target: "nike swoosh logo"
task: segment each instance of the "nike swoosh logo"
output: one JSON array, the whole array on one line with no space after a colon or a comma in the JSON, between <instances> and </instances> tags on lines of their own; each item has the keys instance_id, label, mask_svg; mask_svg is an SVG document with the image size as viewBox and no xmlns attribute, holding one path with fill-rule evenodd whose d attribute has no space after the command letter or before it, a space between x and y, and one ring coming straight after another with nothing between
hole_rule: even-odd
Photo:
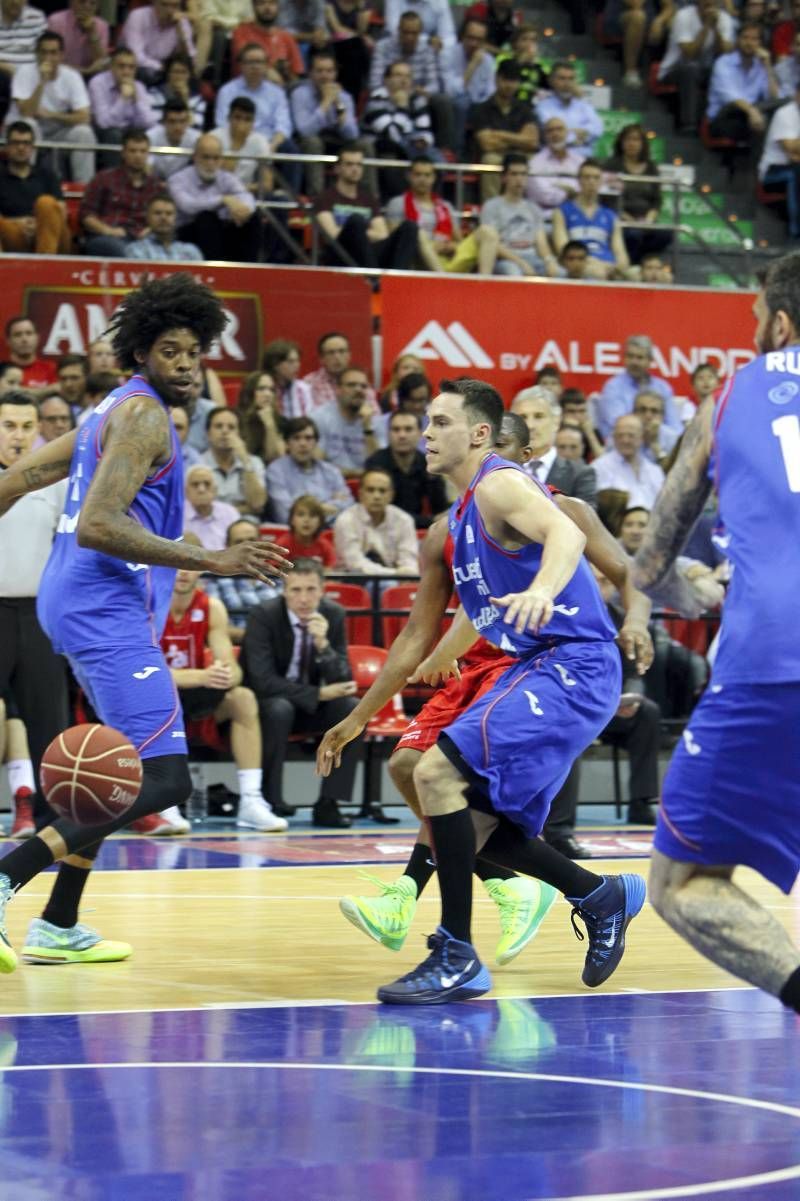
<instances>
[{"instance_id":1,"label":"nike swoosh logo","mask_svg":"<svg viewBox=\"0 0 800 1201\"><path fill-rule=\"evenodd\" d=\"M151 675L160 671L160 667L149 666L142 670L132 673L133 677L140 680L147 680Z\"/></svg>"}]
</instances>

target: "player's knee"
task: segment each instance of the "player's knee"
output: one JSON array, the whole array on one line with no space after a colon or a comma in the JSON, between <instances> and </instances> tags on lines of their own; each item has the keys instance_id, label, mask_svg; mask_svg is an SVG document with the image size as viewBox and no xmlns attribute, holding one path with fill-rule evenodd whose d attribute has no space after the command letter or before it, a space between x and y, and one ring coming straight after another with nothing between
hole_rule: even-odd
<instances>
[{"instance_id":1,"label":"player's knee","mask_svg":"<svg viewBox=\"0 0 800 1201\"><path fill-rule=\"evenodd\" d=\"M426 802L434 800L440 795L449 764L442 754L433 748L422 755L413 771L413 782L420 800L424 812L429 812Z\"/></svg>"},{"instance_id":2,"label":"player's knee","mask_svg":"<svg viewBox=\"0 0 800 1201\"><path fill-rule=\"evenodd\" d=\"M255 720L258 715L258 705L254 692L249 688L242 686L237 686L228 693L226 699L230 705L234 716L241 720Z\"/></svg>"},{"instance_id":3,"label":"player's knee","mask_svg":"<svg viewBox=\"0 0 800 1201\"><path fill-rule=\"evenodd\" d=\"M403 748L395 752L389 761L388 768L391 779L400 791L413 787L414 769L420 757L418 752Z\"/></svg>"},{"instance_id":4,"label":"player's knee","mask_svg":"<svg viewBox=\"0 0 800 1201\"><path fill-rule=\"evenodd\" d=\"M142 761L143 782L139 800L134 804L143 806L139 817L145 812L158 812L186 799L191 793L192 785L186 756L180 755L156 756Z\"/></svg>"}]
</instances>

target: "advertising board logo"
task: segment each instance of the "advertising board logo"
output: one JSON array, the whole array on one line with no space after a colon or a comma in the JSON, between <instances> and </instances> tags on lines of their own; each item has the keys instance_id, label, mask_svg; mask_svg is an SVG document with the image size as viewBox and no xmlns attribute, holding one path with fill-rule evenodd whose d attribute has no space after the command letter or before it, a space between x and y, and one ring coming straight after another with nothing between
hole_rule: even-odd
<instances>
[{"instance_id":1,"label":"advertising board logo","mask_svg":"<svg viewBox=\"0 0 800 1201\"><path fill-rule=\"evenodd\" d=\"M496 364L460 321L451 322L445 327L435 320L427 322L420 332L402 349L401 354L413 354L423 360L441 360L450 367L462 369L473 367L483 369L493 369Z\"/></svg>"}]
</instances>

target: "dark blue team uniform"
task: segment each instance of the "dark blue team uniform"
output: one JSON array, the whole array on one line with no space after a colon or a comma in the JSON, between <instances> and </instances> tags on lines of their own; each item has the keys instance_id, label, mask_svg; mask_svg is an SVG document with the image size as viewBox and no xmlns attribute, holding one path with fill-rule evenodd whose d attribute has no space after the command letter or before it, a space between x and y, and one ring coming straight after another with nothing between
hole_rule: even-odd
<instances>
[{"instance_id":1,"label":"dark blue team uniform","mask_svg":"<svg viewBox=\"0 0 800 1201\"><path fill-rule=\"evenodd\" d=\"M672 859L716 866L748 865L789 893L800 868L800 647L796 619L800 588L800 347L762 355L738 372L716 402L712 466L733 573L725 602L718 650L709 687L693 715L666 776L654 846Z\"/></svg>"},{"instance_id":2,"label":"dark blue team uniform","mask_svg":"<svg viewBox=\"0 0 800 1201\"><path fill-rule=\"evenodd\" d=\"M66 503L39 590L36 612L56 651L66 654L77 678L103 722L124 732L143 758L186 752L186 740L180 703L159 640L168 614L175 569L128 562L78 545L76 535L79 514L102 453L102 433L109 415L133 396L144 394L164 403L143 377L135 376L104 399L78 432L71 465ZM183 473L180 446L171 425L172 457L149 477L129 508L129 515L152 533L173 540L183 537Z\"/></svg>"},{"instance_id":3,"label":"dark blue team uniform","mask_svg":"<svg viewBox=\"0 0 800 1201\"><path fill-rule=\"evenodd\" d=\"M540 568L542 546L533 543L514 551L501 546L486 533L473 493L479 484L492 470L523 470L492 453L482 463L462 501L452 506L449 523L454 545L453 574L461 605L483 637L520 661L499 676L494 686L441 734L439 746L487 793L492 809L509 817L533 837L541 831L551 802L575 760L609 723L620 701L621 665L613 626L588 564L582 559L571 580L557 598L551 622L538 633L528 630L518 635L490 599L526 589Z\"/></svg>"}]
</instances>

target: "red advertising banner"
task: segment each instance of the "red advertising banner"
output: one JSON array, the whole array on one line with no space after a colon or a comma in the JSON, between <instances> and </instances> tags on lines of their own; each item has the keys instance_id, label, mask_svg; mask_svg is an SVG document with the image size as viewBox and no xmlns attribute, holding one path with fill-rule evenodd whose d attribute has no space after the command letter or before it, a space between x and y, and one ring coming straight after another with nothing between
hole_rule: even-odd
<instances>
[{"instance_id":1,"label":"red advertising banner","mask_svg":"<svg viewBox=\"0 0 800 1201\"><path fill-rule=\"evenodd\" d=\"M492 382L508 403L517 391L533 383L536 373L546 366L557 366L567 386L577 387L589 394L622 368L623 343L628 335L647 334L655 347L654 373L668 380L677 395L689 395L689 375L700 362L711 362L724 377L753 357L752 294L739 292L548 281L483 279L391 274L381 279L384 374L398 355L411 352L422 358L434 385L441 377L469 375Z\"/></svg>"},{"instance_id":2,"label":"red advertising banner","mask_svg":"<svg viewBox=\"0 0 800 1201\"><path fill-rule=\"evenodd\" d=\"M230 318L225 332L208 357L209 363L225 378L238 378L259 367L264 345L276 337L288 338L300 343L303 373L318 367L316 340L328 330L346 334L352 345L353 360L371 372L371 288L359 275L315 269L241 265L191 264L176 268L173 264L75 258L12 257L2 256L1 325L16 314L30 316L40 334L39 354L53 358L65 353L85 353L88 344L103 335L112 314L125 295L149 276L159 276L178 269L187 270L212 287L224 304Z\"/></svg>"}]
</instances>

